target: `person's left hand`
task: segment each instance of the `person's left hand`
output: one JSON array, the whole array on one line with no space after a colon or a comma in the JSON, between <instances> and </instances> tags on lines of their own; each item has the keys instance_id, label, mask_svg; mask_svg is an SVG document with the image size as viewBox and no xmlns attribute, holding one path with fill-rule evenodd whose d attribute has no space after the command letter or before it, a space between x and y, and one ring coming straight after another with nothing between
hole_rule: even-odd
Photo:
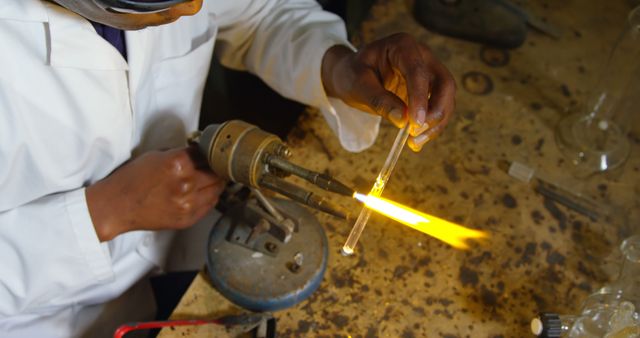
<instances>
[{"instance_id":1,"label":"person's left hand","mask_svg":"<svg viewBox=\"0 0 640 338\"><path fill-rule=\"evenodd\" d=\"M455 82L449 71L434 56L428 48L406 33L397 33L367 45L355 53L347 47L339 45L331 47L324 55L322 65L322 80L327 95L341 99L348 105L366 112L384 117L400 128L409 123L410 132L409 147L414 151L420 151L424 144L438 135L449 121L455 106L454 98L456 89Z\"/></svg>"}]
</instances>

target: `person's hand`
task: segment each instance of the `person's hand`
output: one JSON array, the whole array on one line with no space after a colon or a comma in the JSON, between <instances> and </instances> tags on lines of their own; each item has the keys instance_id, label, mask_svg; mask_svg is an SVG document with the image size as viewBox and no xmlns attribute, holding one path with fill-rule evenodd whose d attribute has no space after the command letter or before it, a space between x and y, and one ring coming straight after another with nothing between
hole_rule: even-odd
<instances>
[{"instance_id":1,"label":"person's hand","mask_svg":"<svg viewBox=\"0 0 640 338\"><path fill-rule=\"evenodd\" d=\"M411 137L408 142L409 147L417 153L427 141L436 137L443 129L449 120L454 110L455 82L449 71L433 55L427 47L406 33L398 33L366 45L356 53L345 46L338 45L330 48L324 55L322 65L322 80L327 95L341 99L348 105L366 112L382 116L400 128L409 123Z\"/></svg>"},{"instance_id":2,"label":"person's hand","mask_svg":"<svg viewBox=\"0 0 640 338\"><path fill-rule=\"evenodd\" d=\"M90 214L99 239L103 241L109 240L124 232L135 230L181 229L190 226L203 217L216 203L226 183L208 168L206 161L193 147L163 151L156 151L147 153L121 166L106 178L86 188L86 196Z\"/></svg>"}]
</instances>

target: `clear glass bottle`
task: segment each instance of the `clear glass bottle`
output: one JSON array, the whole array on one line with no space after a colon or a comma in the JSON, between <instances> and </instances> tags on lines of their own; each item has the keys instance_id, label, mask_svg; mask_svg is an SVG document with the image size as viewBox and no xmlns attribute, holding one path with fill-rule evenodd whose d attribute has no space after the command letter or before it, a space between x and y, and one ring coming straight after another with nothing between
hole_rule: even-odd
<instances>
[{"instance_id":1,"label":"clear glass bottle","mask_svg":"<svg viewBox=\"0 0 640 338\"><path fill-rule=\"evenodd\" d=\"M532 331L540 337L599 338L640 337L640 270L640 235L635 235L624 240L620 247L623 259L619 276L616 280L606 285L588 297L583 304L581 313L577 316L561 316L553 314L542 314L532 321Z\"/></svg>"},{"instance_id":2,"label":"clear glass bottle","mask_svg":"<svg viewBox=\"0 0 640 338\"><path fill-rule=\"evenodd\" d=\"M576 316L564 315L560 315L553 313L542 313L531 321L531 332L538 337L545 338L555 338L566 337L571 329L576 318Z\"/></svg>"},{"instance_id":3,"label":"clear glass bottle","mask_svg":"<svg viewBox=\"0 0 640 338\"><path fill-rule=\"evenodd\" d=\"M586 177L596 173L619 167L624 163L629 155L630 146L627 134L629 125L639 102L636 98L640 92L640 5L629 13L626 28L617 40L609 53L607 61L583 111L571 114L560 120L556 127L555 133L556 143L561 151L575 166L574 174L578 177Z\"/></svg>"}]
</instances>

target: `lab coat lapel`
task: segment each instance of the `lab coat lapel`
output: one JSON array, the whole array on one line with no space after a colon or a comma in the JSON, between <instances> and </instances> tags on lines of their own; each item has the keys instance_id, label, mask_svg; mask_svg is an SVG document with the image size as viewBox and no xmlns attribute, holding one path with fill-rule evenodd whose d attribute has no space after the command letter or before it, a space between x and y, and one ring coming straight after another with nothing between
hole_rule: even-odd
<instances>
[{"instance_id":1,"label":"lab coat lapel","mask_svg":"<svg viewBox=\"0 0 640 338\"><path fill-rule=\"evenodd\" d=\"M89 21L82 17L55 4L45 3L47 9L50 38L49 60L50 66L57 67L100 70L128 70L128 64L115 47L98 35Z\"/></svg>"},{"instance_id":2,"label":"lab coat lapel","mask_svg":"<svg viewBox=\"0 0 640 338\"><path fill-rule=\"evenodd\" d=\"M142 86L145 86L144 79L148 79L148 73L150 70L152 56L153 44L152 37L148 28L143 30L129 31L125 32L125 38L129 70L129 87L132 107L134 111L148 108L148 102L146 105L138 101L138 95ZM151 93L142 93L147 95ZM143 105L141 108L139 104Z\"/></svg>"}]
</instances>

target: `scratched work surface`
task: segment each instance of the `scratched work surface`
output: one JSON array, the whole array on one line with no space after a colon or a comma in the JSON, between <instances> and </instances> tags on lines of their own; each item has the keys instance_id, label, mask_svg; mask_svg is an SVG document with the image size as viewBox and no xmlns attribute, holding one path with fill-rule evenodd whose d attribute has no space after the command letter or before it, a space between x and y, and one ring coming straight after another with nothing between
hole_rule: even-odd
<instances>
[{"instance_id":1,"label":"scratched work surface","mask_svg":"<svg viewBox=\"0 0 640 338\"><path fill-rule=\"evenodd\" d=\"M453 73L458 84L457 112L442 137L425 146L421 154L404 152L384 195L414 208L471 227L488 231L492 237L485 245L475 245L468 251L458 251L436 240L375 214L362 235L354 257L344 258L338 253L352 226L329 216L316 214L328 233L330 248L329 268L318 291L308 300L288 310L276 313L280 337L511 337L529 337L529 320L541 309L573 314L587 295L609 279L616 267L608 257L618 242L616 226L598 224L535 193L532 187L509 177L499 166L500 161L520 161L580 190L600 202L619 206L630 224L639 225L640 183L640 129L631 130L632 153L624 168L609 175L578 182L569 175L570 166L559 154L553 139L553 126L561 116L580 108L604 58L621 28L629 4L624 1L523 1L530 10L560 27L565 34L557 40L531 30L523 47L506 52L484 48L480 45L436 35L418 26L409 14L410 3L400 0L378 1L356 40L356 44L399 31L409 32L430 45ZM317 112L308 111L288 139L294 153L293 161L320 171L326 171L367 191L385 158L397 130L384 123L374 147L356 155L343 151ZM175 311L174 317L214 316L228 306L209 285L204 274L198 277ZM160 337L208 336L207 328L165 330ZM473 94L483 92L484 80L493 84L486 94ZM348 207L354 202L335 198ZM464 85L465 74L483 74L470 77Z\"/></svg>"}]
</instances>

